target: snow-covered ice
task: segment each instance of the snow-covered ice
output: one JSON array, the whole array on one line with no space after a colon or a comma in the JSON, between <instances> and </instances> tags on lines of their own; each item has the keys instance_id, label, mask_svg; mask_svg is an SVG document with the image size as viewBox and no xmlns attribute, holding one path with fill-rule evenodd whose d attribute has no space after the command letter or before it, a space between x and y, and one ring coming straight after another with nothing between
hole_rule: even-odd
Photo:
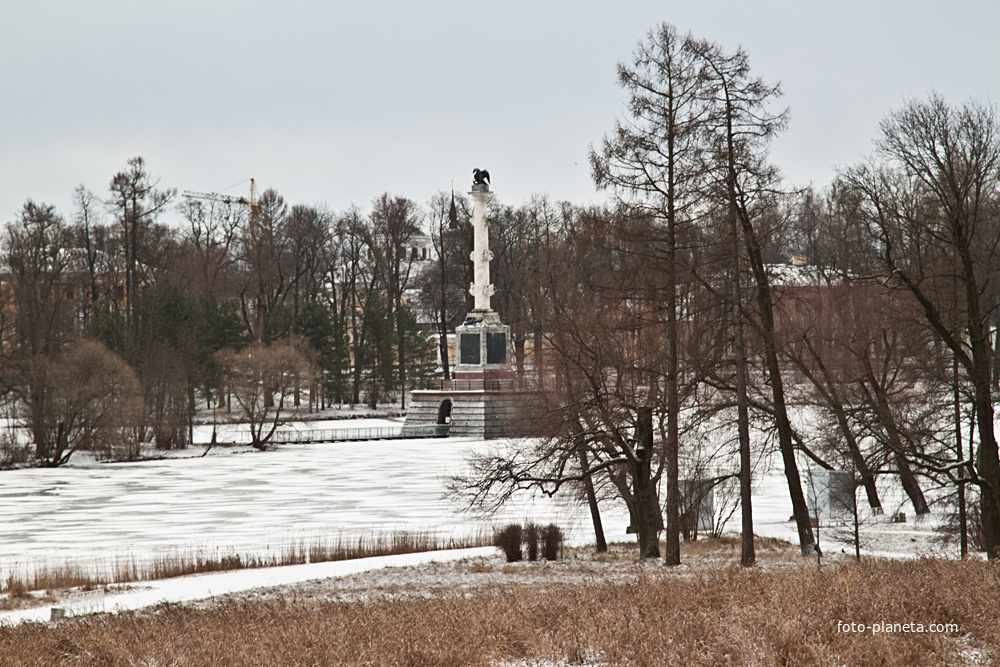
<instances>
[{"instance_id":1,"label":"snow-covered ice","mask_svg":"<svg viewBox=\"0 0 1000 667\"><path fill-rule=\"evenodd\" d=\"M431 532L446 538L471 535L485 528L481 519L462 513L456 502L444 497L444 477L463 469L466 454L487 445L469 437L289 445L261 453L246 447L213 449L210 456L201 457L202 447L187 449L186 457L130 463L97 463L84 456L75 457L70 465L55 469L29 468L0 472L0 577L47 565L113 568L115 561L170 555L278 554L292 546L319 540L396 531ZM232 591L295 581L278 577L320 578L397 561L368 559L366 564L332 563L195 576L142 586L117 601L108 597L107 608L131 608L164 600L183 601ZM572 544L594 540L587 507L563 498L522 498L492 519L495 526L511 521L559 524ZM787 489L779 469L760 477L754 493L755 533L797 541ZM905 554L912 537L905 534L907 526L866 526L869 536L888 536L865 545L869 552L881 545L893 555ZM621 504L601 509L608 540L625 541L628 516ZM368 419L302 424L299 428L362 428L398 425L398 420ZM47 617L48 607L32 612L11 612L9 619ZM200 427L195 442L208 441L212 427ZM398 562L410 563L433 557L414 555ZM240 427L222 426L227 439ZM728 528L736 531L739 519L736 515Z\"/></svg>"},{"instance_id":2,"label":"snow-covered ice","mask_svg":"<svg viewBox=\"0 0 1000 667\"><path fill-rule=\"evenodd\" d=\"M169 551L232 550L240 554L273 553L305 540L349 534L398 531L433 532L445 537L471 535L484 525L479 519L462 513L454 501L444 498L444 476L462 469L465 453L481 442L471 439L451 438L287 445L271 451L216 449L216 455L198 458L199 448L189 450L194 457L130 463L87 464L82 456L77 464L54 469L27 468L0 473L0 512L6 519L0 527L0 568L42 557L54 561L162 554ZM540 499L515 504L495 521L531 521L558 524L572 537L586 538L587 522L580 506L561 500ZM613 512L607 519L615 527Z\"/></svg>"}]
</instances>

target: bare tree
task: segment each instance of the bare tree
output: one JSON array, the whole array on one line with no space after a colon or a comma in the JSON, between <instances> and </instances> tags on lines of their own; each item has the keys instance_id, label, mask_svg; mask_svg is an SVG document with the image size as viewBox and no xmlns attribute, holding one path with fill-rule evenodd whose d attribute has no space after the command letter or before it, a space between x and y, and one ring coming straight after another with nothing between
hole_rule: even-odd
<instances>
[{"instance_id":1,"label":"bare tree","mask_svg":"<svg viewBox=\"0 0 1000 667\"><path fill-rule=\"evenodd\" d=\"M158 238L164 234L165 229L157 229L155 225L157 217L169 204L176 192L172 189L162 190L157 189L159 181L151 176L142 157L135 157L128 160L126 169L114 175L109 185L110 197L106 203L121 227L121 246L125 260L125 300L127 317L130 318L138 297L140 284L148 280L148 271L156 265L154 258L159 245Z\"/></svg>"},{"instance_id":2,"label":"bare tree","mask_svg":"<svg viewBox=\"0 0 1000 667\"><path fill-rule=\"evenodd\" d=\"M638 47L631 63L618 65L618 82L629 94L627 124L619 122L612 137L605 137L600 154L592 151L591 162L598 187L613 187L626 204L662 222L662 237L650 240L661 246L665 280L661 297L665 302L667 356L665 374L667 429L666 449L667 479L665 562L669 565L680 564L679 419L678 249L679 226L690 223L705 172L699 156L702 149L703 125L710 112L699 53L692 48L691 38L681 38L673 26L661 23Z\"/></svg>"},{"instance_id":3,"label":"bare tree","mask_svg":"<svg viewBox=\"0 0 1000 667\"><path fill-rule=\"evenodd\" d=\"M429 211L431 238L437 258L435 265L420 276L420 301L424 309L434 314L438 329L439 351L444 379L450 378L450 367L448 335L466 314L467 273L465 269L468 255L466 239L471 229L467 222L470 216L469 205L466 197L453 193L438 192L429 201Z\"/></svg>"},{"instance_id":4,"label":"bare tree","mask_svg":"<svg viewBox=\"0 0 1000 667\"><path fill-rule=\"evenodd\" d=\"M413 272L413 259L409 250L410 241L419 231L420 213L415 202L403 197L392 197L385 192L374 200L371 221L366 242L386 294L386 304L395 335L398 379L401 396L401 406L405 408L405 396L407 377L407 356L406 333L403 324L403 298Z\"/></svg>"},{"instance_id":5,"label":"bare tree","mask_svg":"<svg viewBox=\"0 0 1000 667\"><path fill-rule=\"evenodd\" d=\"M882 122L874 156L869 161L845 171L843 178L861 197L860 211L876 246L887 283L909 293L921 311L925 323L933 334L951 350L972 384L979 442L978 456L972 481L980 486L980 510L989 558L1000 558L1000 459L995 432L992 393L993 347L990 340L997 307L989 297L1000 278L998 195L1000 191L1000 128L994 108L972 101L956 108L948 105L940 96L932 95L927 101L911 101L903 109L890 113ZM960 309L950 317L957 294Z\"/></svg>"},{"instance_id":6,"label":"bare tree","mask_svg":"<svg viewBox=\"0 0 1000 667\"><path fill-rule=\"evenodd\" d=\"M543 248L538 265L541 273L528 291L534 295L532 308L542 314L549 362L539 396L530 419L533 431L542 437L473 458L469 475L453 479L452 489L474 506L493 508L523 489L538 489L547 494L557 494L564 486L598 478L609 481L629 509L638 537L641 558L659 557L658 535L663 525L657 490L664 468L662 437L666 417L662 392L663 344L662 318L659 326L634 326L637 321L655 319L659 309L655 304L626 297L633 282L644 280L644 255L624 250L620 235L611 233L617 223L627 222L606 217L575 228Z\"/></svg>"},{"instance_id":7,"label":"bare tree","mask_svg":"<svg viewBox=\"0 0 1000 667\"><path fill-rule=\"evenodd\" d=\"M534 306L531 291L537 288L537 277L543 269L540 265L542 250L560 230L570 224L576 213L567 203L552 204L545 196L534 195L526 204L515 207L504 205L496 201L491 201L490 220L490 244L494 257L491 269L497 292L492 301L502 320L510 326L517 373L522 378L525 372L526 344L529 339L534 341L533 358L536 369L540 369L543 363L543 314Z\"/></svg>"},{"instance_id":8,"label":"bare tree","mask_svg":"<svg viewBox=\"0 0 1000 667\"><path fill-rule=\"evenodd\" d=\"M782 347L782 355L808 382L811 389L803 391L804 399L832 417L832 427L829 432L838 432L844 447L837 447L835 440L829 447L850 460L865 489L869 504L873 511L880 513L882 508L870 459L861 448L860 426L856 418L858 407L856 395L860 374L857 356L852 352L861 344L867 349L873 333L871 319L866 316L875 307L862 286L839 282L835 284L821 284L799 289L795 295L785 295L777 315L779 331L788 344Z\"/></svg>"},{"instance_id":9,"label":"bare tree","mask_svg":"<svg viewBox=\"0 0 1000 667\"><path fill-rule=\"evenodd\" d=\"M67 285L69 280L72 240L72 233L53 206L36 203L29 199L25 203L16 221L7 225L5 243L5 263L11 275L14 299L16 340L15 347L27 356L56 353L72 333L72 303L68 296Z\"/></svg>"},{"instance_id":10,"label":"bare tree","mask_svg":"<svg viewBox=\"0 0 1000 667\"><path fill-rule=\"evenodd\" d=\"M291 324L285 302L294 280L288 261L289 238L285 229L287 222L287 206L282 196L272 189L268 189L261 195L258 205L249 217L239 241L239 255L243 278L243 283L240 294L241 312L245 323L254 340L266 344L286 333Z\"/></svg>"},{"instance_id":11,"label":"bare tree","mask_svg":"<svg viewBox=\"0 0 1000 667\"><path fill-rule=\"evenodd\" d=\"M752 75L747 55L741 48L730 54L710 42L697 42L690 47L700 55L711 85L711 117L706 126L711 151L706 153L712 169L713 194L724 208L733 232L739 229L756 291L757 329L762 341L767 382L771 390L772 410L802 553L807 556L816 549L795 456L792 427L787 413L784 383L782 379L774 323L774 296L764 262L764 217L774 211L780 177L776 168L766 162L768 144L787 124L787 111L774 112L770 108L780 94L780 88Z\"/></svg>"},{"instance_id":12,"label":"bare tree","mask_svg":"<svg viewBox=\"0 0 1000 667\"><path fill-rule=\"evenodd\" d=\"M290 289L292 317L297 318L302 305L319 300L326 291L324 254L327 250L331 239L331 216L327 211L311 206L295 205L290 210L285 228L289 243L289 254L291 285Z\"/></svg>"},{"instance_id":13,"label":"bare tree","mask_svg":"<svg viewBox=\"0 0 1000 667\"><path fill-rule=\"evenodd\" d=\"M133 371L120 357L96 342L81 340L60 357L38 356L31 368L31 384L36 387L40 405L34 406L32 421L36 439L36 454L44 466L53 467L65 464L77 449L92 449L108 457L134 459L140 454L140 429L144 414L141 387Z\"/></svg>"},{"instance_id":14,"label":"bare tree","mask_svg":"<svg viewBox=\"0 0 1000 667\"><path fill-rule=\"evenodd\" d=\"M361 401L361 391L368 340L364 305L368 296L374 292L374 282L367 279L371 274L365 242L364 221L362 214L357 208L352 208L338 218L335 228L336 242L339 250L329 271L336 289L333 294L339 294L339 330L350 339L351 375L350 403L355 404Z\"/></svg>"},{"instance_id":15,"label":"bare tree","mask_svg":"<svg viewBox=\"0 0 1000 667\"><path fill-rule=\"evenodd\" d=\"M309 376L311 369L306 359L296 347L287 341L276 341L269 345L256 342L240 351L224 350L217 353L217 360L222 369L223 378L242 411L250 432L252 446L260 450L266 449L275 432L287 419L291 400L298 378Z\"/></svg>"},{"instance_id":16,"label":"bare tree","mask_svg":"<svg viewBox=\"0 0 1000 667\"><path fill-rule=\"evenodd\" d=\"M7 380L27 413L27 422L40 457L46 458L51 437L48 431L48 404L47 359L58 357L74 336L72 303L67 297L71 239L71 232L53 206L36 203L29 199L24 205L16 221L6 225L4 262L11 278L11 304L12 321L7 342L10 359L4 370Z\"/></svg>"},{"instance_id":17,"label":"bare tree","mask_svg":"<svg viewBox=\"0 0 1000 667\"><path fill-rule=\"evenodd\" d=\"M188 277L191 289L212 299L218 299L226 294L225 284L236 260L235 250L240 230L245 224L249 212L247 206L230 201L185 199L178 207L187 224L182 241L190 251L194 266L188 272L197 278Z\"/></svg>"},{"instance_id":18,"label":"bare tree","mask_svg":"<svg viewBox=\"0 0 1000 667\"><path fill-rule=\"evenodd\" d=\"M80 185L74 191L73 198L76 210L73 220L76 238L75 245L82 250L84 267L86 272L87 283L84 287L84 293L80 295L82 324L86 326L93 306L102 297L99 282L103 282L100 270L101 261L100 256L101 251L96 237L103 231L100 214L99 201L95 194Z\"/></svg>"}]
</instances>

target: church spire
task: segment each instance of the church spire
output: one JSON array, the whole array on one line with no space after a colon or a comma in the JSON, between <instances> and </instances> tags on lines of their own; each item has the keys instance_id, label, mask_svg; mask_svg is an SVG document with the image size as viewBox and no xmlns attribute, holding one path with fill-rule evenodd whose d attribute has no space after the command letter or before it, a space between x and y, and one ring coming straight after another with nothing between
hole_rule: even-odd
<instances>
[{"instance_id":1,"label":"church spire","mask_svg":"<svg viewBox=\"0 0 1000 667\"><path fill-rule=\"evenodd\" d=\"M459 228L457 217L457 212L455 202L454 191L454 187L452 183L451 201L449 213L449 229L453 230Z\"/></svg>"}]
</instances>

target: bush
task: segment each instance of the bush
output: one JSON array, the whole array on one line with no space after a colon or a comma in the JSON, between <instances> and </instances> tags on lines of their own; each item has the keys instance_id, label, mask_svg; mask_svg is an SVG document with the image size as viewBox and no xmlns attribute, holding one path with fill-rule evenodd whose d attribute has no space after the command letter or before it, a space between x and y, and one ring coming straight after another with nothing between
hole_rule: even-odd
<instances>
[{"instance_id":1,"label":"bush","mask_svg":"<svg viewBox=\"0 0 1000 667\"><path fill-rule=\"evenodd\" d=\"M564 538L562 531L554 524L549 524L542 532L542 541L543 555L546 560L553 561L558 560L561 555Z\"/></svg>"},{"instance_id":2,"label":"bush","mask_svg":"<svg viewBox=\"0 0 1000 667\"><path fill-rule=\"evenodd\" d=\"M985 539L979 508L978 498L968 499L966 513L968 546L971 551L986 552ZM937 535L937 540L944 544L957 544L960 539L960 520L958 512L947 514L943 523L936 529Z\"/></svg>"},{"instance_id":3,"label":"bush","mask_svg":"<svg viewBox=\"0 0 1000 667\"><path fill-rule=\"evenodd\" d=\"M8 433L0 434L0 467L13 467L25 464L31 461L34 457L34 448L29 444L21 445L12 437Z\"/></svg>"},{"instance_id":4,"label":"bush","mask_svg":"<svg viewBox=\"0 0 1000 667\"><path fill-rule=\"evenodd\" d=\"M522 527L518 524L510 524L497 533L494 540L494 546L502 549L506 557L507 562L516 562L522 560L522 552L521 548L522 534Z\"/></svg>"},{"instance_id":5,"label":"bush","mask_svg":"<svg viewBox=\"0 0 1000 667\"><path fill-rule=\"evenodd\" d=\"M530 523L525 526L524 533L524 542L527 548L528 561L535 562L538 558L539 546L539 542L541 531L540 527L533 523Z\"/></svg>"},{"instance_id":6,"label":"bush","mask_svg":"<svg viewBox=\"0 0 1000 667\"><path fill-rule=\"evenodd\" d=\"M529 522L523 529L520 524L510 524L495 534L494 541L494 546L502 549L506 557L507 562L517 562L523 559L522 545L527 546L528 561L536 561L540 556L551 561L558 560L561 556L564 539L562 531L553 523L544 528Z\"/></svg>"}]
</instances>

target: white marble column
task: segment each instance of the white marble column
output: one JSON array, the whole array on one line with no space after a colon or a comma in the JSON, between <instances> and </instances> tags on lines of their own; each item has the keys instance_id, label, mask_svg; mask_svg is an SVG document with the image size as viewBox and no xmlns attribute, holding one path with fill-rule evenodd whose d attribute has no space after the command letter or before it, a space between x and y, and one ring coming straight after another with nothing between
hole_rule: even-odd
<instances>
[{"instance_id":1,"label":"white marble column","mask_svg":"<svg viewBox=\"0 0 1000 667\"><path fill-rule=\"evenodd\" d=\"M473 283L469 289L474 298L474 310L480 312L492 312L490 299L495 290L490 281L490 262L493 258L493 254L489 251L488 222L486 217L487 203L490 192L477 186L473 186L473 191L469 193L473 198L473 215L471 220L474 230L474 249L470 256L474 266Z\"/></svg>"}]
</instances>

